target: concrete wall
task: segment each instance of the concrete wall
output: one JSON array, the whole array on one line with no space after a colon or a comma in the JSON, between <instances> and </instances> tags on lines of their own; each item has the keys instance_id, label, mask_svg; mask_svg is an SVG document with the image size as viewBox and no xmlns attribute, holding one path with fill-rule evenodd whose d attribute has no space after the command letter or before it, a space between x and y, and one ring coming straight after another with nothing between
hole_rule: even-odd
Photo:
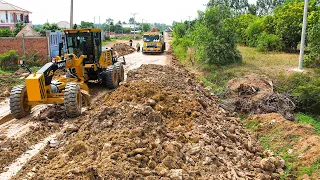
<instances>
[{"instance_id":1,"label":"concrete wall","mask_svg":"<svg viewBox=\"0 0 320 180\"><path fill-rule=\"evenodd\" d=\"M20 56L24 55L24 49L27 54L32 54L30 53L38 52L38 55L41 56L48 56L48 45L47 38L45 37L28 37L24 38L0 38L0 54L1 54L9 50L16 50Z\"/></svg>"}]
</instances>

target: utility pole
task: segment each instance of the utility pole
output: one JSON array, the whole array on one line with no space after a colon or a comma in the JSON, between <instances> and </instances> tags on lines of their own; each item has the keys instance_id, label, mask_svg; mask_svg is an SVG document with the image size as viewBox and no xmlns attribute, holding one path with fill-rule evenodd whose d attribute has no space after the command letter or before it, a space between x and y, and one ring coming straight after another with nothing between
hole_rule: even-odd
<instances>
[{"instance_id":1,"label":"utility pole","mask_svg":"<svg viewBox=\"0 0 320 180\"><path fill-rule=\"evenodd\" d=\"M190 18L193 16L188 16L189 18L189 24L188 22L189 26L188 31L190 31Z\"/></svg>"},{"instance_id":2,"label":"utility pole","mask_svg":"<svg viewBox=\"0 0 320 180\"><path fill-rule=\"evenodd\" d=\"M134 21L134 39L136 39L136 34L135 23L136 25L135 19L135 15L138 13L130 13L133 15Z\"/></svg>"},{"instance_id":3,"label":"utility pole","mask_svg":"<svg viewBox=\"0 0 320 180\"><path fill-rule=\"evenodd\" d=\"M308 4L308 0L305 0L304 9L303 21L302 32L301 39L300 50L299 63L298 70L301 71L302 71L303 61L304 52L305 44L306 29L307 19Z\"/></svg>"},{"instance_id":4,"label":"utility pole","mask_svg":"<svg viewBox=\"0 0 320 180\"><path fill-rule=\"evenodd\" d=\"M100 17L99 15L99 28L101 28Z\"/></svg>"},{"instance_id":5,"label":"utility pole","mask_svg":"<svg viewBox=\"0 0 320 180\"><path fill-rule=\"evenodd\" d=\"M70 29L73 29L73 0L71 0L71 4L70 13Z\"/></svg>"}]
</instances>

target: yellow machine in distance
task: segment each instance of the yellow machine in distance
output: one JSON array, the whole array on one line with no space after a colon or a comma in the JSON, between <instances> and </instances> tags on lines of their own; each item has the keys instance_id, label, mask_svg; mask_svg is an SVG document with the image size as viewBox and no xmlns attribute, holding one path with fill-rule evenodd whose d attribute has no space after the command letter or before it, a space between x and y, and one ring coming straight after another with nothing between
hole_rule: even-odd
<instances>
[{"instance_id":1,"label":"yellow machine in distance","mask_svg":"<svg viewBox=\"0 0 320 180\"><path fill-rule=\"evenodd\" d=\"M70 117L80 116L82 107L90 104L89 86L87 85L88 81L98 83L108 88L116 88L120 82L124 80L124 70L123 65L126 62L118 62L117 58L113 57L113 53L112 49L107 49L102 52L101 41L101 29L73 29L71 30L65 30L67 46L67 52L63 52L63 44L60 42L59 55L53 61L46 64L39 71L32 73L23 63L23 61L19 61L20 65L28 70L30 74L25 80L25 85L16 86L12 90L10 96L10 107L11 113L15 118L19 119L29 114L33 106L40 104L64 104L66 115ZM58 69L62 69L68 73L64 76L60 76L53 80L53 77Z\"/></svg>"},{"instance_id":2,"label":"yellow machine in distance","mask_svg":"<svg viewBox=\"0 0 320 180\"><path fill-rule=\"evenodd\" d=\"M164 52L166 48L166 44L164 41L163 33L157 32L145 32L143 36L143 40L142 53L162 53Z\"/></svg>"}]
</instances>

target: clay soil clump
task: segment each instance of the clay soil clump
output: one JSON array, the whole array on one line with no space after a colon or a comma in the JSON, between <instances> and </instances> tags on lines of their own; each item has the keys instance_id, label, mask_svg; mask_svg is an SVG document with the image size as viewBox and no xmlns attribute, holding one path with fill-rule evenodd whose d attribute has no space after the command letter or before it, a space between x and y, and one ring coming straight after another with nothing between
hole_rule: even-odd
<instances>
[{"instance_id":1,"label":"clay soil clump","mask_svg":"<svg viewBox=\"0 0 320 180\"><path fill-rule=\"evenodd\" d=\"M51 178L58 179L163 179L277 179L281 178L277 172L282 166L269 161L263 158L262 147L254 136L253 137L241 123L239 118L232 117L217 104L217 98L206 90L196 81L194 76L183 69L166 66L154 65L142 65L139 69L128 72L127 82L121 83L120 87L106 96L103 103L94 108L85 115L77 119L81 124L76 124L76 131L66 132L56 140L59 145L54 147L47 146L45 150L30 161L16 177L18 179L28 178L43 179Z\"/></svg>"}]
</instances>

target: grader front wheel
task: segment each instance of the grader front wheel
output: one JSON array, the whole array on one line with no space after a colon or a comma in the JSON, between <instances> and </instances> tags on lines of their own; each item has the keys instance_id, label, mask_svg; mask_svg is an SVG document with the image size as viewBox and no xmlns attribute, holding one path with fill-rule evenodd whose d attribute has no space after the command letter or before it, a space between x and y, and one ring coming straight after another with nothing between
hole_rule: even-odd
<instances>
[{"instance_id":1,"label":"grader front wheel","mask_svg":"<svg viewBox=\"0 0 320 180\"><path fill-rule=\"evenodd\" d=\"M124 81L124 68L122 63L120 62L118 62L113 65L116 67L118 74L118 79L119 83Z\"/></svg>"},{"instance_id":2,"label":"grader front wheel","mask_svg":"<svg viewBox=\"0 0 320 180\"><path fill-rule=\"evenodd\" d=\"M103 74L103 82L106 87L110 89L112 89L116 88L119 84L118 72L116 67L115 66L111 66L107 68Z\"/></svg>"},{"instance_id":3,"label":"grader front wheel","mask_svg":"<svg viewBox=\"0 0 320 180\"><path fill-rule=\"evenodd\" d=\"M64 94L64 104L66 111L66 115L69 117L73 118L78 116L81 115L82 101L82 97L80 88L79 84L75 83L68 83L66 86Z\"/></svg>"},{"instance_id":4,"label":"grader front wheel","mask_svg":"<svg viewBox=\"0 0 320 180\"><path fill-rule=\"evenodd\" d=\"M15 86L11 91L10 98L9 103L10 101L10 108L12 116L17 119L20 119L30 114L31 110L31 106L29 105L28 104L28 99L26 87L25 85Z\"/></svg>"}]
</instances>

